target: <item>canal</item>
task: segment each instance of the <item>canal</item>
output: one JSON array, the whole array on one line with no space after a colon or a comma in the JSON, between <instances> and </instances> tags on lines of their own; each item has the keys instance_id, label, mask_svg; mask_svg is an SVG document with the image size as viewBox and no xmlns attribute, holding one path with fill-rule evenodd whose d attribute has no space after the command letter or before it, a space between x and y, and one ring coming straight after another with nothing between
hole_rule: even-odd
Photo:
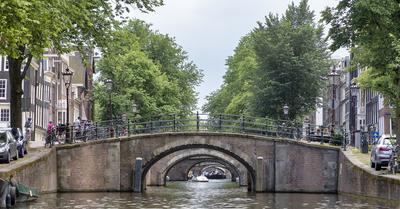
<instances>
[{"instance_id":1,"label":"canal","mask_svg":"<svg viewBox=\"0 0 400 209\"><path fill-rule=\"evenodd\" d=\"M143 194L125 193L67 193L47 194L43 195L35 202L27 204L18 204L15 208L24 209L38 209L85 208L102 209L108 208L112 209L139 208L176 208L187 209L191 208L196 209L219 208L262 209L332 209L336 208L345 209L400 209L400 203L352 196L329 194L310 194L288 193L248 193L246 188L238 188L237 184L224 180L213 180L207 183L191 182L169 182L167 187L148 187L147 191Z\"/></svg>"}]
</instances>

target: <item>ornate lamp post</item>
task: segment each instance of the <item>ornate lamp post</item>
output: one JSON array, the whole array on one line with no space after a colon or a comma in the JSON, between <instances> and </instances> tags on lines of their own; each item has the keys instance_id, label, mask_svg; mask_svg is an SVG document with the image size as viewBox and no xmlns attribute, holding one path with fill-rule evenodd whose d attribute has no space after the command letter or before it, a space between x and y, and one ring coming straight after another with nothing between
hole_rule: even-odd
<instances>
[{"instance_id":1,"label":"ornate lamp post","mask_svg":"<svg viewBox=\"0 0 400 209\"><path fill-rule=\"evenodd\" d=\"M110 129L109 127L110 133L110 137L113 137L114 135L113 125L112 121L113 117L112 108L112 97L113 81L110 79L106 79L105 82L106 88L109 95L108 113L108 118L110 125Z\"/></svg>"},{"instance_id":2,"label":"ornate lamp post","mask_svg":"<svg viewBox=\"0 0 400 209\"><path fill-rule=\"evenodd\" d=\"M357 109L356 110L357 103L357 93L358 95L359 87L357 86L358 85L354 83L350 85L350 103L351 109L350 107L351 112L350 117L350 125L351 141L351 145L354 146L355 144L355 139L356 123L356 119Z\"/></svg>"},{"instance_id":3,"label":"ornate lamp post","mask_svg":"<svg viewBox=\"0 0 400 209\"><path fill-rule=\"evenodd\" d=\"M67 143L71 143L70 136L69 111L69 89L71 82L73 74L73 72L68 69L70 68L66 68L64 72L62 74L64 81L64 82L66 89L66 100L67 104L66 114L66 141Z\"/></svg>"},{"instance_id":4,"label":"ornate lamp post","mask_svg":"<svg viewBox=\"0 0 400 209\"><path fill-rule=\"evenodd\" d=\"M289 111L289 107L286 103L283 107L283 111L285 120L288 120Z\"/></svg>"},{"instance_id":5,"label":"ornate lamp post","mask_svg":"<svg viewBox=\"0 0 400 209\"><path fill-rule=\"evenodd\" d=\"M330 85L332 89L331 107L331 127L330 134L331 132L331 137L333 140L335 125L335 114L336 116L335 109L336 89L336 85L340 76L336 71L334 68L328 75Z\"/></svg>"},{"instance_id":6,"label":"ornate lamp post","mask_svg":"<svg viewBox=\"0 0 400 209\"><path fill-rule=\"evenodd\" d=\"M109 120L112 120L113 116L112 115L112 95L113 81L111 79L107 79L106 81L105 79L105 83L107 91L109 94L109 99L108 112Z\"/></svg>"}]
</instances>

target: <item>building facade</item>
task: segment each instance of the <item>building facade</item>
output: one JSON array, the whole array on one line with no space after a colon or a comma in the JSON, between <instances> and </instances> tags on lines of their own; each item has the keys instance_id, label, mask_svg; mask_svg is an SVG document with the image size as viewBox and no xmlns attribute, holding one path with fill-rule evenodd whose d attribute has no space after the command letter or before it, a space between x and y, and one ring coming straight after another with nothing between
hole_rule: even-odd
<instances>
[{"instance_id":1,"label":"building facade","mask_svg":"<svg viewBox=\"0 0 400 209\"><path fill-rule=\"evenodd\" d=\"M92 119L86 113L88 108L92 108L91 102L87 96L87 89L93 89L88 87L87 79L88 69L92 70L92 65L84 65L82 57L78 52L60 55L51 50L47 50L39 60L33 59L28 72L22 84L22 88L24 92L22 99L22 127L27 119L32 117L33 125L33 129L32 140L43 140L46 135L46 131L48 122L61 123L65 124L69 121L71 123L78 117L85 119ZM9 127L10 115L10 89L8 80L9 78L8 72L9 68L6 56L0 56L0 126L5 127ZM66 109L67 105L66 98L67 93L62 74L68 67L74 74L69 93L70 103L69 101L70 115L69 119L66 118Z\"/></svg>"},{"instance_id":2,"label":"building facade","mask_svg":"<svg viewBox=\"0 0 400 209\"><path fill-rule=\"evenodd\" d=\"M334 127L334 132L343 134L346 138L348 144L356 147L360 147L363 134L367 137L370 142L372 141L371 136L373 132L379 132L379 135L386 134L393 135L393 126L391 116L391 109L384 101L384 97L380 94L369 89L360 89L356 84L354 79L364 71L361 69L349 72L348 68L350 65L350 57L345 57L338 60L334 60L334 64L331 68L330 73L334 72L338 74L338 78L336 79L334 84L327 84L327 89L323 98L322 107L323 111L319 110L315 112L322 112L323 123L320 127Z\"/></svg>"}]
</instances>

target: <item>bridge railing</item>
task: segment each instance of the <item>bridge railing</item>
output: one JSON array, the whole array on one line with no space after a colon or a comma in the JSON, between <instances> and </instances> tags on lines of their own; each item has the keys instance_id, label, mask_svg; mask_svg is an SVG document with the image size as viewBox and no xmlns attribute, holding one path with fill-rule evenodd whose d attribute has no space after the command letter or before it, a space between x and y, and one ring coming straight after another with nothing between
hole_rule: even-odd
<instances>
[{"instance_id":1,"label":"bridge railing","mask_svg":"<svg viewBox=\"0 0 400 209\"><path fill-rule=\"evenodd\" d=\"M74 142L103 139L114 137L121 137L139 134L164 133L169 132L210 132L237 133L266 136L284 138L296 140L304 139L325 142L331 142L332 138L328 130L312 126L309 124L299 123L294 121L278 120L273 120L268 118L254 117L239 115L217 114L216 115L202 114L198 113L191 115L165 114L156 116L149 119L137 119L133 120L129 119L120 119L91 123L75 124L70 127L70 141Z\"/></svg>"}]
</instances>

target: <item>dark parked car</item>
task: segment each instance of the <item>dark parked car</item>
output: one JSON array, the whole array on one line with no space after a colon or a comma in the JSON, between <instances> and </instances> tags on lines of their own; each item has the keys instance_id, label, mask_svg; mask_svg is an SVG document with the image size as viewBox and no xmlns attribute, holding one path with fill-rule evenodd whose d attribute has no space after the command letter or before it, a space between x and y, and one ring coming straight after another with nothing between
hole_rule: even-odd
<instances>
[{"instance_id":1,"label":"dark parked car","mask_svg":"<svg viewBox=\"0 0 400 209\"><path fill-rule=\"evenodd\" d=\"M11 157L12 158L17 161L18 157L17 142L14 137L9 130L0 130L0 160L3 162L9 163L11 161Z\"/></svg>"}]
</instances>

